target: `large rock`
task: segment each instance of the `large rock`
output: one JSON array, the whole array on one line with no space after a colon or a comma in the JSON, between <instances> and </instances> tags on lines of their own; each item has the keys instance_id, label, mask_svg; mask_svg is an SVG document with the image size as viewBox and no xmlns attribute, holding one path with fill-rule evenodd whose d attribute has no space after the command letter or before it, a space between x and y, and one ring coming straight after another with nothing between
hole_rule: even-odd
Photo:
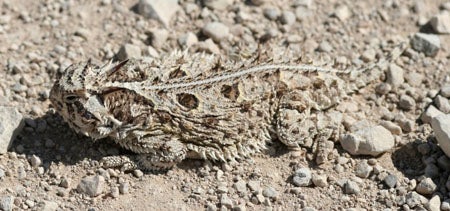
<instances>
[{"instance_id":1,"label":"large rock","mask_svg":"<svg viewBox=\"0 0 450 211\"><path fill-rule=\"evenodd\" d=\"M432 34L416 33L411 40L411 45L413 49L419 52L423 52L426 56L434 57L438 52L440 48L440 38L436 35Z\"/></svg>"},{"instance_id":2,"label":"large rock","mask_svg":"<svg viewBox=\"0 0 450 211\"><path fill-rule=\"evenodd\" d=\"M433 28L435 32L442 34L450 34L450 13L446 11L443 12L437 15L430 19L430 24Z\"/></svg>"},{"instance_id":3,"label":"large rock","mask_svg":"<svg viewBox=\"0 0 450 211\"><path fill-rule=\"evenodd\" d=\"M6 153L15 138L22 129L24 125L24 123L23 116L18 112L16 108L10 107L6 107L0 106L0 154L2 154Z\"/></svg>"},{"instance_id":4,"label":"large rock","mask_svg":"<svg viewBox=\"0 0 450 211\"><path fill-rule=\"evenodd\" d=\"M353 155L369 155L376 156L393 148L395 143L394 138L390 131L381 126L370 126L357 130L356 132L342 136L340 142L343 148L348 152Z\"/></svg>"},{"instance_id":5,"label":"large rock","mask_svg":"<svg viewBox=\"0 0 450 211\"><path fill-rule=\"evenodd\" d=\"M178 0L140 0L138 4L138 13L144 16L144 17L149 18L155 19L159 21L166 27L168 27L171 19L173 16L177 11L179 9Z\"/></svg>"},{"instance_id":6,"label":"large rock","mask_svg":"<svg viewBox=\"0 0 450 211\"><path fill-rule=\"evenodd\" d=\"M449 158L450 156L450 114L442 114L433 118L431 122L431 125L435 133L436 138L438 143L440 147Z\"/></svg>"},{"instance_id":7,"label":"large rock","mask_svg":"<svg viewBox=\"0 0 450 211\"><path fill-rule=\"evenodd\" d=\"M104 177L97 175L95 176L90 176L83 178L79 184L78 185L77 189L80 193L84 193L92 197L94 197L100 195L103 191L105 183L105 181Z\"/></svg>"}]
</instances>

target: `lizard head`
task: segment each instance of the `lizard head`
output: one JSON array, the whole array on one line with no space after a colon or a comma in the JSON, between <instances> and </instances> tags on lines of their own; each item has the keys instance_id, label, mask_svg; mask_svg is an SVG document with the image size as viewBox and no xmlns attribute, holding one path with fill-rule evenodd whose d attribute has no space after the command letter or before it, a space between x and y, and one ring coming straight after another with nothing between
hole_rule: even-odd
<instances>
[{"instance_id":1,"label":"lizard head","mask_svg":"<svg viewBox=\"0 0 450 211\"><path fill-rule=\"evenodd\" d=\"M122 62L114 66L110 63L101 67L91 64L90 59L88 62L73 64L69 66L55 83L50 92L50 100L55 109L71 127L77 132L96 139L105 138L121 125L121 122L114 118L104 104L102 98L101 87L104 83L108 74L123 66L127 61Z\"/></svg>"}]
</instances>

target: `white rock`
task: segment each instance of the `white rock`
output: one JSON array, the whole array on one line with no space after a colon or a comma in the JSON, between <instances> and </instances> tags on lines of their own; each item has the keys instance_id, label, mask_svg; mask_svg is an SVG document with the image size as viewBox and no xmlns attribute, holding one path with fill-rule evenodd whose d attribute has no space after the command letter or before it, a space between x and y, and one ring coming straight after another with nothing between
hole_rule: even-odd
<instances>
[{"instance_id":1,"label":"white rock","mask_svg":"<svg viewBox=\"0 0 450 211\"><path fill-rule=\"evenodd\" d=\"M164 46L165 43L166 45L166 40L167 40L169 35L169 31L165 29L156 29L151 31L151 45L156 48L160 48Z\"/></svg>"},{"instance_id":2,"label":"white rock","mask_svg":"<svg viewBox=\"0 0 450 211\"><path fill-rule=\"evenodd\" d=\"M394 64L390 64L386 75L387 79L386 82L395 87L396 87L404 83L404 72L402 68L397 65L393 63Z\"/></svg>"},{"instance_id":3,"label":"white rock","mask_svg":"<svg viewBox=\"0 0 450 211\"><path fill-rule=\"evenodd\" d=\"M128 58L138 58L142 56L142 53L140 47L132 44L126 44L122 46L121 47L117 54L117 58L120 60L124 60Z\"/></svg>"},{"instance_id":4,"label":"white rock","mask_svg":"<svg viewBox=\"0 0 450 211\"><path fill-rule=\"evenodd\" d=\"M214 10L220 10L218 11L225 10L226 10L228 6L232 5L233 4L233 0L203 0L203 4L207 7Z\"/></svg>"},{"instance_id":5,"label":"white rock","mask_svg":"<svg viewBox=\"0 0 450 211\"><path fill-rule=\"evenodd\" d=\"M441 201L439 196L437 195L433 196L428 202L428 203L425 204L425 208L430 211L439 211L440 209Z\"/></svg>"},{"instance_id":6,"label":"white rock","mask_svg":"<svg viewBox=\"0 0 450 211\"><path fill-rule=\"evenodd\" d=\"M430 24L433 28L435 32L442 34L449 34L450 32L450 13L446 11L443 12L435 16L430 19Z\"/></svg>"},{"instance_id":7,"label":"white rock","mask_svg":"<svg viewBox=\"0 0 450 211\"><path fill-rule=\"evenodd\" d=\"M190 32L187 33L181 36L178 40L179 45L189 47L193 45L194 44L198 43L198 39L197 37L194 33Z\"/></svg>"},{"instance_id":8,"label":"white rock","mask_svg":"<svg viewBox=\"0 0 450 211\"><path fill-rule=\"evenodd\" d=\"M77 190L82 193L84 193L92 197L98 196L99 195L103 192L103 188L105 184L105 180L103 176L95 175L97 176L90 176L83 178L79 184L78 185Z\"/></svg>"},{"instance_id":9,"label":"white rock","mask_svg":"<svg viewBox=\"0 0 450 211\"><path fill-rule=\"evenodd\" d=\"M423 112L420 118L425 123L431 124L432 119L437 116L440 115L444 115L444 113L437 109L435 106L431 105L430 105L424 113Z\"/></svg>"},{"instance_id":10,"label":"white rock","mask_svg":"<svg viewBox=\"0 0 450 211\"><path fill-rule=\"evenodd\" d=\"M443 97L448 98L450 98L450 85L446 84L448 85L445 85L441 88L440 93Z\"/></svg>"},{"instance_id":11,"label":"white rock","mask_svg":"<svg viewBox=\"0 0 450 211\"><path fill-rule=\"evenodd\" d=\"M347 6L343 5L339 6L338 6L335 11L334 14L339 20L344 21L346 20L352 15L350 10Z\"/></svg>"},{"instance_id":12,"label":"white rock","mask_svg":"<svg viewBox=\"0 0 450 211\"><path fill-rule=\"evenodd\" d=\"M393 136L390 131L381 126L368 126L370 127L363 128L351 134L347 134L341 137L340 143L344 149L348 152L353 155L369 155L376 156L394 147L395 142Z\"/></svg>"},{"instance_id":13,"label":"white rock","mask_svg":"<svg viewBox=\"0 0 450 211\"><path fill-rule=\"evenodd\" d=\"M431 178L425 178L416 186L416 190L419 194L428 195L433 193L437 189L437 185L435 184Z\"/></svg>"},{"instance_id":14,"label":"white rock","mask_svg":"<svg viewBox=\"0 0 450 211\"><path fill-rule=\"evenodd\" d=\"M435 133L436 137L436 138L440 147L449 158L450 156L450 114L442 114L433 118L431 122L431 125Z\"/></svg>"},{"instance_id":15,"label":"white rock","mask_svg":"<svg viewBox=\"0 0 450 211\"><path fill-rule=\"evenodd\" d=\"M435 105L437 106L439 110L447 114L450 113L450 103L448 99L438 94L434 100Z\"/></svg>"},{"instance_id":16,"label":"white rock","mask_svg":"<svg viewBox=\"0 0 450 211\"><path fill-rule=\"evenodd\" d=\"M222 40L227 38L229 34L229 28L225 25L223 23L217 22L212 22L205 25L202 30L203 34L204 34L208 37L212 38L215 42L219 42Z\"/></svg>"},{"instance_id":17,"label":"white rock","mask_svg":"<svg viewBox=\"0 0 450 211\"><path fill-rule=\"evenodd\" d=\"M178 10L179 9L178 0L140 0L138 4L138 13L144 16L144 17L149 18L155 19L159 21L166 27L168 27L171 19L173 16Z\"/></svg>"},{"instance_id":18,"label":"white rock","mask_svg":"<svg viewBox=\"0 0 450 211\"><path fill-rule=\"evenodd\" d=\"M13 141L17 135L22 129L24 125L23 115L19 113L16 108L0 106L0 154L3 154L7 152Z\"/></svg>"}]
</instances>

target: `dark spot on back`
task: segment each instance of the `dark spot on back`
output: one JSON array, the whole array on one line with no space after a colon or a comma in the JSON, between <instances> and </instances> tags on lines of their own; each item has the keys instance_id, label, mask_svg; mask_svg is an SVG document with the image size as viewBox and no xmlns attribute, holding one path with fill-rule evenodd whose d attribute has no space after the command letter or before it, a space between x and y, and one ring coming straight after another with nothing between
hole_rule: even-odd
<instances>
[{"instance_id":1,"label":"dark spot on back","mask_svg":"<svg viewBox=\"0 0 450 211\"><path fill-rule=\"evenodd\" d=\"M181 93L177 94L177 99L178 103L182 105L184 107L190 109L194 109L198 107L199 105L199 101L197 97L195 95L187 93Z\"/></svg>"},{"instance_id":2,"label":"dark spot on back","mask_svg":"<svg viewBox=\"0 0 450 211\"><path fill-rule=\"evenodd\" d=\"M221 88L221 93L224 97L229 99L233 101L236 101L240 94L238 87L238 83L231 85L223 85Z\"/></svg>"}]
</instances>

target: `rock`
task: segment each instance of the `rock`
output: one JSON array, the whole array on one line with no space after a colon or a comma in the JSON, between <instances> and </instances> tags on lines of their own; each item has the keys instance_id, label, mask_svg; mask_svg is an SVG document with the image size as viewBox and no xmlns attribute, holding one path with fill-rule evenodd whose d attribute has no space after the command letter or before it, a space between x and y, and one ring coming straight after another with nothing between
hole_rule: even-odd
<instances>
[{"instance_id":1,"label":"rock","mask_svg":"<svg viewBox=\"0 0 450 211\"><path fill-rule=\"evenodd\" d=\"M400 96L399 105L400 108L406 110L410 110L415 108L416 104L415 100L411 96L404 94Z\"/></svg>"},{"instance_id":2,"label":"rock","mask_svg":"<svg viewBox=\"0 0 450 211\"><path fill-rule=\"evenodd\" d=\"M450 210L450 199L448 199L444 201L441 203L440 209L444 211L446 211Z\"/></svg>"},{"instance_id":3,"label":"rock","mask_svg":"<svg viewBox=\"0 0 450 211\"><path fill-rule=\"evenodd\" d=\"M376 86L375 90L377 94L384 95L388 93L392 90L392 86L390 84L386 83L381 83Z\"/></svg>"},{"instance_id":4,"label":"rock","mask_svg":"<svg viewBox=\"0 0 450 211\"><path fill-rule=\"evenodd\" d=\"M312 183L311 178L312 180L312 175L310 169L308 168L300 168L296 170L293 176L293 182L296 186L303 187L311 185Z\"/></svg>"},{"instance_id":5,"label":"rock","mask_svg":"<svg viewBox=\"0 0 450 211\"><path fill-rule=\"evenodd\" d=\"M441 95L446 98L450 98L450 85L443 85L445 86L441 87L440 94Z\"/></svg>"},{"instance_id":6,"label":"rock","mask_svg":"<svg viewBox=\"0 0 450 211\"><path fill-rule=\"evenodd\" d=\"M95 176L90 176L83 178L79 184L78 183L77 189L80 193L84 193L92 197L98 196L99 195L103 192L103 188L105 183L105 181L104 177L97 175Z\"/></svg>"},{"instance_id":7,"label":"rock","mask_svg":"<svg viewBox=\"0 0 450 211\"><path fill-rule=\"evenodd\" d=\"M437 195L434 196L425 204L425 208L430 211L439 211L440 209L441 201L439 196Z\"/></svg>"},{"instance_id":8,"label":"rock","mask_svg":"<svg viewBox=\"0 0 450 211\"><path fill-rule=\"evenodd\" d=\"M89 29L84 28L80 28L73 34L80 37L86 40L89 40L91 37L91 33Z\"/></svg>"},{"instance_id":9,"label":"rock","mask_svg":"<svg viewBox=\"0 0 450 211\"><path fill-rule=\"evenodd\" d=\"M246 193L247 191L246 186L246 182L242 180L238 180L237 182L233 184L233 186L238 193Z\"/></svg>"},{"instance_id":10,"label":"rock","mask_svg":"<svg viewBox=\"0 0 450 211\"><path fill-rule=\"evenodd\" d=\"M350 9L345 5L341 5L337 7L334 12L334 16L336 16L339 20L344 21L345 21L352 15Z\"/></svg>"},{"instance_id":11,"label":"rock","mask_svg":"<svg viewBox=\"0 0 450 211\"><path fill-rule=\"evenodd\" d=\"M425 123L431 124L433 118L438 116L441 115L445 115L445 114L432 105L430 105L425 112L421 115L420 119Z\"/></svg>"},{"instance_id":12,"label":"rock","mask_svg":"<svg viewBox=\"0 0 450 211\"><path fill-rule=\"evenodd\" d=\"M1 168L0 169L0 180L4 178L6 174L5 175L5 170Z\"/></svg>"},{"instance_id":13,"label":"rock","mask_svg":"<svg viewBox=\"0 0 450 211\"><path fill-rule=\"evenodd\" d=\"M135 169L137 170L133 170L133 175L138 178L142 177L144 174L140 169Z\"/></svg>"},{"instance_id":14,"label":"rock","mask_svg":"<svg viewBox=\"0 0 450 211\"><path fill-rule=\"evenodd\" d=\"M189 47L193 45L194 44L198 43L198 39L196 35L195 34L191 32L187 32L187 33L181 36L178 40L179 45L182 46Z\"/></svg>"},{"instance_id":15,"label":"rock","mask_svg":"<svg viewBox=\"0 0 450 211\"><path fill-rule=\"evenodd\" d=\"M170 21L173 16L178 10L179 9L178 0L140 0L137 6L137 9L138 13L147 18L150 18L155 19L159 21L167 28L168 28Z\"/></svg>"},{"instance_id":16,"label":"rock","mask_svg":"<svg viewBox=\"0 0 450 211\"><path fill-rule=\"evenodd\" d=\"M7 211L12 211L14 207L14 196L2 196L0 199L0 210Z\"/></svg>"},{"instance_id":17,"label":"rock","mask_svg":"<svg viewBox=\"0 0 450 211\"><path fill-rule=\"evenodd\" d=\"M213 10L217 10L221 11L227 9L227 7L233 4L233 0L203 0L203 4L207 7Z\"/></svg>"},{"instance_id":18,"label":"rock","mask_svg":"<svg viewBox=\"0 0 450 211\"><path fill-rule=\"evenodd\" d=\"M401 127L394 123L390 121L383 121L379 124L388 130L393 134L395 135L399 135L403 132L402 131Z\"/></svg>"},{"instance_id":19,"label":"rock","mask_svg":"<svg viewBox=\"0 0 450 211\"><path fill-rule=\"evenodd\" d=\"M362 53L361 58L364 62L370 62L375 60L376 58L376 51L374 49L370 48L371 49L366 50Z\"/></svg>"},{"instance_id":20,"label":"rock","mask_svg":"<svg viewBox=\"0 0 450 211\"><path fill-rule=\"evenodd\" d=\"M231 208L233 206L233 202L232 201L226 194L222 194L220 198L220 203L223 207L224 206L228 208Z\"/></svg>"},{"instance_id":21,"label":"rock","mask_svg":"<svg viewBox=\"0 0 450 211\"><path fill-rule=\"evenodd\" d=\"M420 194L427 195L432 194L437 189L437 185L435 184L431 178L425 178L417 185L415 190Z\"/></svg>"},{"instance_id":22,"label":"rock","mask_svg":"<svg viewBox=\"0 0 450 211\"><path fill-rule=\"evenodd\" d=\"M267 2L269 0L250 0L251 3L256 6L259 6Z\"/></svg>"},{"instance_id":23,"label":"rock","mask_svg":"<svg viewBox=\"0 0 450 211\"><path fill-rule=\"evenodd\" d=\"M422 52L427 56L429 56L433 57L437 54L439 49L440 49L440 40L438 36L437 35L420 33L416 33L411 40L411 45L413 49L417 51Z\"/></svg>"},{"instance_id":24,"label":"rock","mask_svg":"<svg viewBox=\"0 0 450 211\"><path fill-rule=\"evenodd\" d=\"M62 176L61 181L59 185L60 187L69 188L70 186L70 180L67 178L63 177Z\"/></svg>"},{"instance_id":25,"label":"rock","mask_svg":"<svg viewBox=\"0 0 450 211\"><path fill-rule=\"evenodd\" d=\"M405 119L401 120L399 120L398 123L401 129L404 133L408 133L414 131L415 129L415 122L411 120Z\"/></svg>"},{"instance_id":26,"label":"rock","mask_svg":"<svg viewBox=\"0 0 450 211\"><path fill-rule=\"evenodd\" d=\"M334 49L333 48L330 44L330 43L326 41L322 41L319 45L317 50L321 52L330 52Z\"/></svg>"},{"instance_id":27,"label":"rock","mask_svg":"<svg viewBox=\"0 0 450 211\"><path fill-rule=\"evenodd\" d=\"M252 192L257 194L261 192L261 190L260 181L252 180L248 182L248 186L249 188Z\"/></svg>"},{"instance_id":28,"label":"rock","mask_svg":"<svg viewBox=\"0 0 450 211\"><path fill-rule=\"evenodd\" d=\"M30 158L30 162L31 166L36 167L40 166L42 163L41 159L35 155L32 155Z\"/></svg>"},{"instance_id":29,"label":"rock","mask_svg":"<svg viewBox=\"0 0 450 211\"><path fill-rule=\"evenodd\" d=\"M397 65L393 63L389 65L386 76L386 82L393 86L394 87L396 87L404 83L404 72L402 68Z\"/></svg>"},{"instance_id":30,"label":"rock","mask_svg":"<svg viewBox=\"0 0 450 211\"><path fill-rule=\"evenodd\" d=\"M373 167L368 164L366 160L362 160L364 161L359 162L357 166L356 167L355 171L355 175L362 178L368 178L373 169Z\"/></svg>"},{"instance_id":31,"label":"rock","mask_svg":"<svg viewBox=\"0 0 450 211\"><path fill-rule=\"evenodd\" d=\"M273 198L277 197L278 196L278 192L272 187L267 187L263 190L262 194L264 197Z\"/></svg>"},{"instance_id":32,"label":"rock","mask_svg":"<svg viewBox=\"0 0 450 211\"><path fill-rule=\"evenodd\" d=\"M121 61L125 60L129 58L140 58L142 55L140 47L132 44L126 44L122 46L121 46L116 56L117 56L117 59Z\"/></svg>"},{"instance_id":33,"label":"rock","mask_svg":"<svg viewBox=\"0 0 450 211\"><path fill-rule=\"evenodd\" d=\"M283 24L287 25L291 25L296 22L296 17L294 13L290 11L286 11L282 12L282 13L280 17L280 22Z\"/></svg>"},{"instance_id":34,"label":"rock","mask_svg":"<svg viewBox=\"0 0 450 211\"><path fill-rule=\"evenodd\" d=\"M225 39L229 36L229 28L225 25L219 22L213 22L206 24L202 29L202 33L208 37L209 37L215 41L215 42L219 42Z\"/></svg>"},{"instance_id":35,"label":"rock","mask_svg":"<svg viewBox=\"0 0 450 211\"><path fill-rule=\"evenodd\" d=\"M353 133L344 135L341 137L340 142L343 148L348 152L353 155L369 155L376 156L386 151L391 149L395 143L394 138L388 130L381 126L370 126L368 127L362 128Z\"/></svg>"},{"instance_id":36,"label":"rock","mask_svg":"<svg viewBox=\"0 0 450 211\"><path fill-rule=\"evenodd\" d=\"M211 40L213 39L208 39L202 42L199 42L197 46L200 51L204 51L208 53L219 54L220 54L220 50L218 46Z\"/></svg>"},{"instance_id":37,"label":"rock","mask_svg":"<svg viewBox=\"0 0 450 211\"><path fill-rule=\"evenodd\" d=\"M294 6L297 7L301 6L303 7L310 8L312 4L313 0L297 0L295 1L294 2Z\"/></svg>"},{"instance_id":38,"label":"rock","mask_svg":"<svg viewBox=\"0 0 450 211\"><path fill-rule=\"evenodd\" d=\"M344 185L344 193L347 194L358 194L360 191L360 189L357 183L353 181L349 180L347 180L347 181Z\"/></svg>"},{"instance_id":39,"label":"rock","mask_svg":"<svg viewBox=\"0 0 450 211\"><path fill-rule=\"evenodd\" d=\"M119 196L120 194L119 189L118 187L111 187L110 191L110 195L114 198L120 197Z\"/></svg>"},{"instance_id":40,"label":"rock","mask_svg":"<svg viewBox=\"0 0 450 211\"><path fill-rule=\"evenodd\" d=\"M162 29L151 30L151 45L155 48L159 48L163 47L166 42L168 38L169 34L168 30Z\"/></svg>"},{"instance_id":41,"label":"rock","mask_svg":"<svg viewBox=\"0 0 450 211\"><path fill-rule=\"evenodd\" d=\"M392 174L390 174L384 178L383 181L386 185L387 187L391 188L395 188L396 184L397 184L397 180L398 180L396 176Z\"/></svg>"},{"instance_id":42,"label":"rock","mask_svg":"<svg viewBox=\"0 0 450 211\"><path fill-rule=\"evenodd\" d=\"M53 201L51 201L43 200L43 201L39 203L39 207L40 209L38 210L47 211L56 211L58 208L58 203Z\"/></svg>"},{"instance_id":43,"label":"rock","mask_svg":"<svg viewBox=\"0 0 450 211\"><path fill-rule=\"evenodd\" d=\"M0 154L3 154L7 152L7 150L11 147L12 143L18 134L23 128L25 123L24 122L22 114L19 113L16 108L0 106Z\"/></svg>"},{"instance_id":44,"label":"rock","mask_svg":"<svg viewBox=\"0 0 450 211\"><path fill-rule=\"evenodd\" d=\"M435 99L434 98L434 102L438 109L443 112L447 114L450 113L450 104L448 99L440 95L437 95Z\"/></svg>"},{"instance_id":45,"label":"rock","mask_svg":"<svg viewBox=\"0 0 450 211\"><path fill-rule=\"evenodd\" d=\"M313 174L311 179L314 185L318 187L326 187L328 186L327 177L328 176L324 175Z\"/></svg>"},{"instance_id":46,"label":"rock","mask_svg":"<svg viewBox=\"0 0 450 211\"><path fill-rule=\"evenodd\" d=\"M129 183L127 182L121 182L119 185L119 192L122 194L127 194L129 191Z\"/></svg>"},{"instance_id":47,"label":"rock","mask_svg":"<svg viewBox=\"0 0 450 211\"><path fill-rule=\"evenodd\" d=\"M421 205L427 203L428 200L423 196L414 191L407 193L406 196L406 204L411 208L413 208L419 205Z\"/></svg>"},{"instance_id":48,"label":"rock","mask_svg":"<svg viewBox=\"0 0 450 211\"><path fill-rule=\"evenodd\" d=\"M267 8L266 7L263 11L263 15L268 19L270 20L274 20L278 19L278 18L280 15L280 11L278 9L271 7Z\"/></svg>"},{"instance_id":49,"label":"rock","mask_svg":"<svg viewBox=\"0 0 450 211\"><path fill-rule=\"evenodd\" d=\"M434 31L440 34L450 34L450 13L447 11L445 11L431 18L429 22L431 26L432 26Z\"/></svg>"},{"instance_id":50,"label":"rock","mask_svg":"<svg viewBox=\"0 0 450 211\"><path fill-rule=\"evenodd\" d=\"M450 156L450 114L444 114L436 116L432 119L431 124L433 130L436 136L437 141L440 147L449 158Z\"/></svg>"}]
</instances>

